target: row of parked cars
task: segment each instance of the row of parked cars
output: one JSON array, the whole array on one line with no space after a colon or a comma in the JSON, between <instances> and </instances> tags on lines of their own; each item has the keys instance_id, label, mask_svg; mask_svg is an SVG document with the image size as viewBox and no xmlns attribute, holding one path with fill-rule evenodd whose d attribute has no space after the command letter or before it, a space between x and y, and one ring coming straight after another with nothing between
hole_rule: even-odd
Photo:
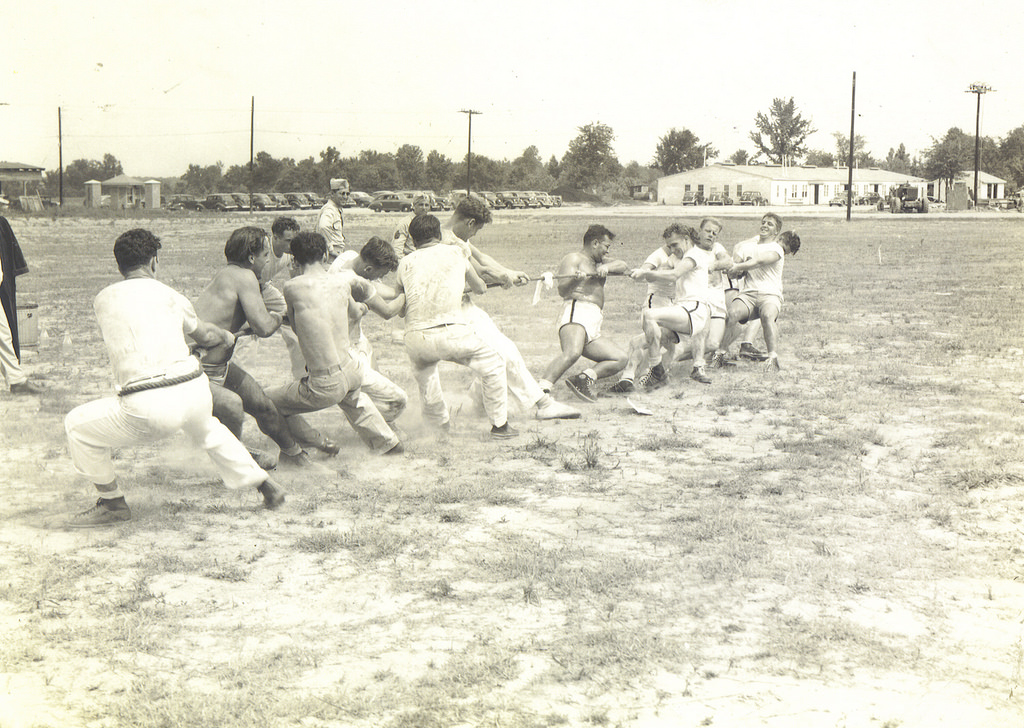
<instances>
[{"instance_id":1,"label":"row of parked cars","mask_svg":"<svg viewBox=\"0 0 1024 728\"><path fill-rule=\"evenodd\" d=\"M705 198L701 193L689 191L684 193L681 205L732 205L737 204L743 206L756 206L767 205L767 199L758 191L746 191L741 193L738 201L725 194L717 192L712 192Z\"/></svg>"},{"instance_id":2,"label":"row of parked cars","mask_svg":"<svg viewBox=\"0 0 1024 728\"><path fill-rule=\"evenodd\" d=\"M245 193L212 193L202 199L190 194L175 194L162 200L162 206L169 210L191 210L196 211L209 210L221 212L247 210L251 209L262 211L309 209L321 207L325 203L325 199L314 193L293 192L289 193Z\"/></svg>"},{"instance_id":3,"label":"row of parked cars","mask_svg":"<svg viewBox=\"0 0 1024 728\"><path fill-rule=\"evenodd\" d=\"M467 194L463 191L456 191L448 195L437 195L431 192L417 191L378 191L366 206L374 212L411 212L416 198L422 195L431 200L431 211L450 210ZM485 192L475 193L482 197L492 209L516 209L560 207L563 203L560 196L539 192L501 191L503 192Z\"/></svg>"}]
</instances>

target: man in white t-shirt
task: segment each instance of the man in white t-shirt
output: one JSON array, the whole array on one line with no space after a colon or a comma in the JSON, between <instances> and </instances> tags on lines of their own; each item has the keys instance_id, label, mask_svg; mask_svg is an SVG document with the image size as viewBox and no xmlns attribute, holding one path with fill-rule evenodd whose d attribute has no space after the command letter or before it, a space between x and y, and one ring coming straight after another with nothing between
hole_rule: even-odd
<instances>
[{"instance_id":1,"label":"man in white t-shirt","mask_svg":"<svg viewBox=\"0 0 1024 728\"><path fill-rule=\"evenodd\" d=\"M257 487L267 508L275 508L285 500L281 490L225 426L213 417L210 384L185 341L186 335L205 348L229 347L234 343L234 334L199 319L190 301L156 279L160 240L146 229L132 229L118 237L113 251L123 280L106 287L94 299L94 308L116 381L118 396L96 400L75 408L64 418L69 449L76 471L94 483L100 496L95 506L69 518L69 527L99 527L131 520L131 512L116 482L111 450L152 442L183 430L195 446L205 449L228 488Z\"/></svg>"},{"instance_id":2,"label":"man in white t-shirt","mask_svg":"<svg viewBox=\"0 0 1024 728\"><path fill-rule=\"evenodd\" d=\"M634 280L647 280L647 290L641 309L658 308L670 305L676 300L676 284L670 280L646 279L645 274L649 271L663 271L673 269L696 239L696 232L676 221L667 227L663 233L663 245L656 249L639 268L634 270L631 276ZM641 333L632 338L629 343L627 364L620 375L619 381L608 390L613 393L628 394L635 390L634 379L638 370L646 371L648 367L646 359L647 347L645 334ZM675 346L679 338L674 335L662 337L662 344L665 348L669 361L673 360Z\"/></svg>"},{"instance_id":3,"label":"man in white t-shirt","mask_svg":"<svg viewBox=\"0 0 1024 728\"><path fill-rule=\"evenodd\" d=\"M405 295L405 344L420 392L425 420L446 432L450 427L450 414L442 392L438 366L439 361L448 361L469 367L481 377L484 409L491 424L490 436L499 440L514 437L519 433L508 423L506 365L500 354L477 334L466 318L462 301L466 287L478 294L486 293L486 284L473 268L465 248L441 243L440 223L434 215L426 214L415 219L409 227L416 249L399 263L396 279L396 291Z\"/></svg>"},{"instance_id":4,"label":"man in white t-shirt","mask_svg":"<svg viewBox=\"0 0 1024 728\"><path fill-rule=\"evenodd\" d=\"M729 319L741 325L756 317L760 320L764 334L767 351L767 357L764 363L765 371L778 371L780 367L776 350L778 335L777 321L783 302L783 291L782 278L785 255L794 255L800 249L800 238L793 231L785 231L776 238L762 242L742 261L735 263L730 273L743 273L745 277L745 286L729 305Z\"/></svg>"}]
</instances>

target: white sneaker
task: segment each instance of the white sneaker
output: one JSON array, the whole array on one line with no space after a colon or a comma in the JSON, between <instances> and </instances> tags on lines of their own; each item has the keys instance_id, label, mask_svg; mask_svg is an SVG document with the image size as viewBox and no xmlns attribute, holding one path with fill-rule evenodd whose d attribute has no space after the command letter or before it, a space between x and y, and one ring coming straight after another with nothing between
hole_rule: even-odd
<instances>
[{"instance_id":1,"label":"white sneaker","mask_svg":"<svg viewBox=\"0 0 1024 728\"><path fill-rule=\"evenodd\" d=\"M559 402L547 393L538 402L536 406L536 419L540 420L563 419L575 419L580 418L582 412L570 406Z\"/></svg>"}]
</instances>

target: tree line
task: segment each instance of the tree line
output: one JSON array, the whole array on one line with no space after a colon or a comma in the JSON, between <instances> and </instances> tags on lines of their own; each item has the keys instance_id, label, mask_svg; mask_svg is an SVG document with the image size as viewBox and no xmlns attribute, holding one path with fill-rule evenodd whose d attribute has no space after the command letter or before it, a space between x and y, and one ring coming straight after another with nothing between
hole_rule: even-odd
<instances>
[{"instance_id":1,"label":"tree line","mask_svg":"<svg viewBox=\"0 0 1024 728\"><path fill-rule=\"evenodd\" d=\"M395 153L364 150L353 156L343 156L333 145L306 159L276 158L261 150L251 163L226 166L221 162L209 165L190 164L182 176L164 182L167 193L189 193L200 196L215 192L253 191L260 192L324 191L332 177L347 178L353 190L422 189L440 192L464 188L471 168L473 190L536 190L559 193L571 201L575 195L592 195L611 200L629 198L631 187L652 183L658 177L697 168L721 157L719 150L686 128L672 128L658 140L652 160L645 164L634 161L622 166L614 151L615 131L599 121L581 126L561 158L543 160L537 146L530 145L515 160L498 160L474 153L469 166L466 158L456 161L433 149L425 155L419 146L404 143ZM758 112L749 136L754 152L739 149L726 159L735 164L761 163L810 164L821 167L846 166L851 142L843 132L833 132L835 145L831 150L809 149L807 139L818 130L798 109L793 99L775 98L766 112ZM881 159L866 150L866 140L857 134L852 142L856 167L874 167L931 179L951 179L960 172L973 169L974 137L954 126L918 157L911 157L902 142ZM1001 138L981 138L981 169L1009 181L1011 190L1024 187L1024 124ZM64 170L65 194L81 194L88 179L106 180L123 172L122 164L109 152L100 160L75 159ZM43 193L57 195L59 169L44 174Z\"/></svg>"}]
</instances>

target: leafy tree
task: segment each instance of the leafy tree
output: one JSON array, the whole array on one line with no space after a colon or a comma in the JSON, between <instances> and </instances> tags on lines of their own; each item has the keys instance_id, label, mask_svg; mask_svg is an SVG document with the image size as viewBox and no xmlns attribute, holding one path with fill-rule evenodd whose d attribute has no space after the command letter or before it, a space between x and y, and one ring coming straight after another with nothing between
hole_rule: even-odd
<instances>
[{"instance_id":1,"label":"leafy tree","mask_svg":"<svg viewBox=\"0 0 1024 728\"><path fill-rule=\"evenodd\" d=\"M123 173L121 163L112 154L106 153L102 161L83 159L74 160L64 168L64 186L65 194L84 194L84 183L91 180L105 181ZM46 171L44 189L50 194L57 194L60 183L60 170Z\"/></svg>"},{"instance_id":2,"label":"leafy tree","mask_svg":"<svg viewBox=\"0 0 1024 728\"><path fill-rule=\"evenodd\" d=\"M599 122L595 122L578 128L579 132L578 136L572 140L561 162L560 182L576 188L593 190L602 184L618 176L622 169L613 151L612 144L615 137L612 128Z\"/></svg>"},{"instance_id":3,"label":"leafy tree","mask_svg":"<svg viewBox=\"0 0 1024 728\"><path fill-rule=\"evenodd\" d=\"M223 165L220 161L215 164L204 167L194 164L190 164L186 172L179 178L179 187L189 193L201 196L218 191L221 182Z\"/></svg>"},{"instance_id":4,"label":"leafy tree","mask_svg":"<svg viewBox=\"0 0 1024 728\"><path fill-rule=\"evenodd\" d=\"M743 149L739 149L732 154L729 158L728 161L738 165L744 165L748 164L750 160L749 153Z\"/></svg>"},{"instance_id":5,"label":"leafy tree","mask_svg":"<svg viewBox=\"0 0 1024 728\"><path fill-rule=\"evenodd\" d=\"M1010 131L1002 140L999 146L999 153L1002 166L1002 171L1006 178L1018 188L1024 187L1024 124Z\"/></svg>"},{"instance_id":6,"label":"leafy tree","mask_svg":"<svg viewBox=\"0 0 1024 728\"><path fill-rule=\"evenodd\" d=\"M560 171L560 165L556 156L552 155L546 165L546 170L551 177L555 180L559 179Z\"/></svg>"},{"instance_id":7,"label":"leafy tree","mask_svg":"<svg viewBox=\"0 0 1024 728\"><path fill-rule=\"evenodd\" d=\"M788 101L779 97L774 99L767 115L759 111L755 118L756 130L750 132L750 138L755 144L759 152L775 163L791 164L806 152L806 138L816 131L809 119L804 119L796 109L794 100L791 96Z\"/></svg>"},{"instance_id":8,"label":"leafy tree","mask_svg":"<svg viewBox=\"0 0 1024 728\"><path fill-rule=\"evenodd\" d=\"M344 174L338 174L348 179L353 189L359 189L371 192L389 189L393 190L401 188L400 176L394 155L370 150L363 150L356 159L345 159Z\"/></svg>"},{"instance_id":9,"label":"leafy tree","mask_svg":"<svg viewBox=\"0 0 1024 728\"><path fill-rule=\"evenodd\" d=\"M707 158L714 158L718 156L718 152L709 144L700 144L698 137L687 129L671 129L659 139L652 165L667 175L703 166Z\"/></svg>"},{"instance_id":10,"label":"leafy tree","mask_svg":"<svg viewBox=\"0 0 1024 728\"><path fill-rule=\"evenodd\" d=\"M865 148L866 144L865 138L860 135L855 135L854 152L854 165L860 167L867 167L878 166L877 162ZM841 167L849 164L849 138L841 132L834 132L833 135L836 145L836 150L835 159Z\"/></svg>"},{"instance_id":11,"label":"leafy tree","mask_svg":"<svg viewBox=\"0 0 1024 728\"><path fill-rule=\"evenodd\" d=\"M284 168L284 161L276 159L268 153L261 151L256 154L253 165L252 188L253 192L261 192L274 191Z\"/></svg>"},{"instance_id":12,"label":"leafy tree","mask_svg":"<svg viewBox=\"0 0 1024 728\"><path fill-rule=\"evenodd\" d=\"M927 177L941 179L946 182L947 187L951 186L957 175L964 170L973 169L974 138L958 128L954 127L949 129L941 140L932 138L932 145L927 152L924 166Z\"/></svg>"},{"instance_id":13,"label":"leafy tree","mask_svg":"<svg viewBox=\"0 0 1024 728\"><path fill-rule=\"evenodd\" d=\"M110 153L105 153L102 162L102 174L101 181L115 177L124 173L120 161Z\"/></svg>"},{"instance_id":14,"label":"leafy tree","mask_svg":"<svg viewBox=\"0 0 1024 728\"><path fill-rule=\"evenodd\" d=\"M400 181L400 186L404 189L417 189L423 186L424 170L424 156L419 146L404 143L397 151L394 158Z\"/></svg>"},{"instance_id":15,"label":"leafy tree","mask_svg":"<svg viewBox=\"0 0 1024 728\"><path fill-rule=\"evenodd\" d=\"M912 160L903 143L901 143L897 149L890 148L887 157L881 165L884 169L895 172L907 174L911 174L912 164Z\"/></svg>"},{"instance_id":16,"label":"leafy tree","mask_svg":"<svg viewBox=\"0 0 1024 728\"><path fill-rule=\"evenodd\" d=\"M493 160L485 156L474 153L472 159L472 190L481 191L485 190L498 191L509 188L509 181L511 166L507 160ZM453 189L465 189L467 177L466 157L456 165L453 171Z\"/></svg>"},{"instance_id":17,"label":"leafy tree","mask_svg":"<svg viewBox=\"0 0 1024 728\"><path fill-rule=\"evenodd\" d=\"M435 150L431 150L428 154L425 162L424 183L431 190L442 192L451 189L453 181L454 164L451 159Z\"/></svg>"},{"instance_id":18,"label":"leafy tree","mask_svg":"<svg viewBox=\"0 0 1024 728\"><path fill-rule=\"evenodd\" d=\"M551 190L554 186L554 179L547 171L536 146L531 145L524 150L521 156L512 161L509 176L509 185L515 189L534 190Z\"/></svg>"},{"instance_id":19,"label":"leafy tree","mask_svg":"<svg viewBox=\"0 0 1024 728\"><path fill-rule=\"evenodd\" d=\"M806 156L805 163L819 167L831 167L835 166L835 157L832 153L821 150L810 150Z\"/></svg>"}]
</instances>

